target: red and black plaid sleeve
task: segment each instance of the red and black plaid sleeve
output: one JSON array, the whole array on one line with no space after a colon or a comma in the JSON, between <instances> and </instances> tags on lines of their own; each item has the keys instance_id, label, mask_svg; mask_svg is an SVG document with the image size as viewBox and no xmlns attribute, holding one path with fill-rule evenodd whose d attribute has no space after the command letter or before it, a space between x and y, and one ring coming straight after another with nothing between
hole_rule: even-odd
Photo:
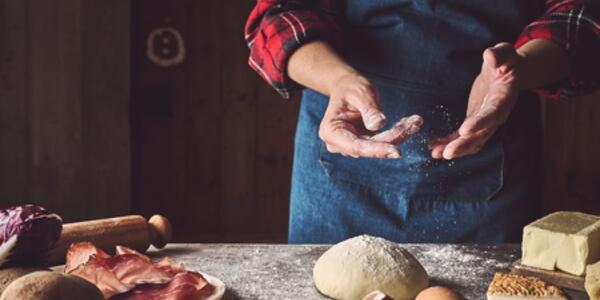
<instances>
[{"instance_id":1,"label":"red and black plaid sleeve","mask_svg":"<svg viewBox=\"0 0 600 300\"><path fill-rule=\"evenodd\" d=\"M276 0L258 0L247 21L245 28L245 38L250 50L249 65L256 71L285 98L289 98L291 93L301 87L287 76L286 67L289 56L299 47L308 42L320 39L334 42L338 36L339 26L337 20L335 0L298 0L294 1Z\"/></svg>"},{"instance_id":2,"label":"red and black plaid sleeve","mask_svg":"<svg viewBox=\"0 0 600 300\"><path fill-rule=\"evenodd\" d=\"M600 88L600 0L545 0L546 12L538 19L533 22L524 29L515 45L517 48L534 39L545 39L553 41L567 51L569 58L570 71L569 78L563 82L535 90L542 96L553 99L562 99L593 92Z\"/></svg>"}]
</instances>

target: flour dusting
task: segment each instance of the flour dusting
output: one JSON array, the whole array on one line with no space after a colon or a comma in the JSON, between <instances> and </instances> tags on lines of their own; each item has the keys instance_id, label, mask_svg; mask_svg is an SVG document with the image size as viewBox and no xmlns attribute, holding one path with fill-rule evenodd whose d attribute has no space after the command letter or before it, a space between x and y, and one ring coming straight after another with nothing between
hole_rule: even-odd
<instances>
[{"instance_id":1,"label":"flour dusting","mask_svg":"<svg viewBox=\"0 0 600 300\"><path fill-rule=\"evenodd\" d=\"M171 244L161 251L151 250L150 255L155 258L171 256L182 262L192 270L202 271L215 276L225 282L227 286L226 299L254 299L259 300L282 299L298 300L305 299L328 299L317 292L313 280L313 267L318 258L332 246L328 245L255 245L250 244L228 245ZM460 292L468 299L480 300L485 298L485 291L495 272L507 272L507 266L521 256L518 248L510 245L495 245L491 246L473 245L410 244L399 245L414 255L429 273L430 285L447 285ZM572 300L587 299L583 296Z\"/></svg>"},{"instance_id":2,"label":"flour dusting","mask_svg":"<svg viewBox=\"0 0 600 300\"><path fill-rule=\"evenodd\" d=\"M500 271L509 272L510 262L519 258L513 253L505 253L506 259L499 259L494 255L496 246L481 246L477 252L467 245L429 245L416 255L423 264L434 284L449 286L464 294L469 293L473 293L483 295L493 273ZM457 285L460 281L461 285Z\"/></svg>"},{"instance_id":3,"label":"flour dusting","mask_svg":"<svg viewBox=\"0 0 600 300\"><path fill-rule=\"evenodd\" d=\"M361 263L365 270L369 275L374 277L394 271L402 271L408 268L411 263L414 263L409 259L411 254L396 244L388 241L384 239L366 235L361 235L348 241L352 249L368 249L367 254L361 257Z\"/></svg>"}]
</instances>

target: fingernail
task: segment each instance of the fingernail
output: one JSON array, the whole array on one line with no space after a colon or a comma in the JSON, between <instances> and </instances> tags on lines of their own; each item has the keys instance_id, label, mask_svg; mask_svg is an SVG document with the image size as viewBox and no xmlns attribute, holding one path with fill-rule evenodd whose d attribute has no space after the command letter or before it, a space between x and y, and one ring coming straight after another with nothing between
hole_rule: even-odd
<instances>
[{"instance_id":1,"label":"fingernail","mask_svg":"<svg viewBox=\"0 0 600 300\"><path fill-rule=\"evenodd\" d=\"M393 151L387 154L389 155L385 156L389 159L399 159L401 157L400 153L396 151Z\"/></svg>"},{"instance_id":2,"label":"fingernail","mask_svg":"<svg viewBox=\"0 0 600 300\"><path fill-rule=\"evenodd\" d=\"M386 119L385 115L383 113L379 112L373 112L366 116L365 127L370 130L376 130L381 128Z\"/></svg>"},{"instance_id":3,"label":"fingernail","mask_svg":"<svg viewBox=\"0 0 600 300\"><path fill-rule=\"evenodd\" d=\"M421 123L423 122L423 118L419 115L413 115L408 118L408 120L409 122L414 123Z\"/></svg>"},{"instance_id":4,"label":"fingernail","mask_svg":"<svg viewBox=\"0 0 600 300\"><path fill-rule=\"evenodd\" d=\"M443 158L447 160L451 160L455 158L455 153L451 152L447 153L446 152L445 150L444 153L442 155Z\"/></svg>"}]
</instances>

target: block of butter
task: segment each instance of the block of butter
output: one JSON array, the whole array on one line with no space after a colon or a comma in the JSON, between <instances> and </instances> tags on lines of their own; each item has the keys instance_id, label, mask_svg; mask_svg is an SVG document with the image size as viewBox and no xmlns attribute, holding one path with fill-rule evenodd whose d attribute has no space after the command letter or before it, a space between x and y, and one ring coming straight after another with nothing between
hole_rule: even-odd
<instances>
[{"instance_id":1,"label":"block of butter","mask_svg":"<svg viewBox=\"0 0 600 300\"><path fill-rule=\"evenodd\" d=\"M561 211L546 216L526 226L523 233L522 254L521 264L548 270L559 270L579 276L584 275L586 265L596 262L600 257L600 217L593 215L576 212L567 212Z\"/></svg>"},{"instance_id":2,"label":"block of butter","mask_svg":"<svg viewBox=\"0 0 600 300\"><path fill-rule=\"evenodd\" d=\"M585 285L585 289L588 295L591 300L600 300L600 262L587 266L586 270Z\"/></svg>"}]
</instances>

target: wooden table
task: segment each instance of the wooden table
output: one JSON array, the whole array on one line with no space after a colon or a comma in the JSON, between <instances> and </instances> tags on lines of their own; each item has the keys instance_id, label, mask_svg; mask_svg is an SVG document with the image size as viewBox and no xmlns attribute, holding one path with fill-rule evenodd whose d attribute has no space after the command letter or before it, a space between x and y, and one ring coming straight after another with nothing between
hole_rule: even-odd
<instances>
[{"instance_id":1,"label":"wooden table","mask_svg":"<svg viewBox=\"0 0 600 300\"><path fill-rule=\"evenodd\" d=\"M227 292L224 299L265 299L272 300L295 299L326 299L314 288L312 280L312 271L315 260L330 246L322 245L277 245L255 244L171 244L159 251L153 249L148 253L153 257L169 256L185 264L189 269L203 272L217 277L224 281L227 286ZM507 272L511 263L520 257L519 245L452 245L430 244L411 244L405 246L424 266L430 277L431 285L444 285L449 286L460 292L468 299L485 299L485 292L494 272ZM573 300L587 299L584 293L577 293L568 291Z\"/></svg>"}]
</instances>

